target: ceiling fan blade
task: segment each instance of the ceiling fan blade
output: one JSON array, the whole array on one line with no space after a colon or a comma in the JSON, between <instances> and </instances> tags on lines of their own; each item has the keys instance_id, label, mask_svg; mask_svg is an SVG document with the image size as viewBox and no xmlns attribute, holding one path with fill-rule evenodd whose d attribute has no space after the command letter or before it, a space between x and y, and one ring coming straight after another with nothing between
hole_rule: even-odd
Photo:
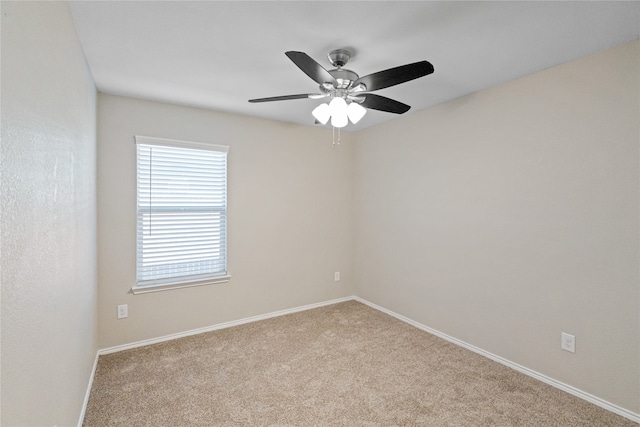
<instances>
[{"instance_id":1,"label":"ceiling fan blade","mask_svg":"<svg viewBox=\"0 0 640 427\"><path fill-rule=\"evenodd\" d=\"M389 69L361 77L353 83L353 88L362 82L366 87L366 91L374 91L399 84L428 75L434 72L434 68L432 64L427 61L421 61L414 63L405 65Z\"/></svg>"},{"instance_id":2,"label":"ceiling fan blade","mask_svg":"<svg viewBox=\"0 0 640 427\"><path fill-rule=\"evenodd\" d=\"M250 99L249 102L252 103L268 102L275 101L289 100L300 99L306 99L315 97L319 94L298 94L294 95L290 95L271 97L254 99Z\"/></svg>"},{"instance_id":3,"label":"ceiling fan blade","mask_svg":"<svg viewBox=\"0 0 640 427\"><path fill-rule=\"evenodd\" d=\"M367 108L381 111L386 112L398 114L402 114L408 111L411 107L405 104L383 96L368 93L359 95L366 97L360 105Z\"/></svg>"},{"instance_id":4,"label":"ceiling fan blade","mask_svg":"<svg viewBox=\"0 0 640 427\"><path fill-rule=\"evenodd\" d=\"M324 68L318 63L306 54L306 53L294 51L288 51L284 53L306 74L315 81L320 84L327 82L334 84L337 84L335 78Z\"/></svg>"}]
</instances>

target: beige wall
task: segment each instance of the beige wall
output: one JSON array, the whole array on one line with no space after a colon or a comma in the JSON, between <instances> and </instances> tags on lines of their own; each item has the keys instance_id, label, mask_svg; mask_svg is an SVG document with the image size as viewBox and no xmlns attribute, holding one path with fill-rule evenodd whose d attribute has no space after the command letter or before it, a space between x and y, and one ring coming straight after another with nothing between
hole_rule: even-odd
<instances>
[{"instance_id":1,"label":"beige wall","mask_svg":"<svg viewBox=\"0 0 640 427\"><path fill-rule=\"evenodd\" d=\"M348 143L350 136L343 134L344 144L333 150L330 131L110 95L100 94L98 100L98 235L100 347L106 348L271 312L353 295L351 271L353 244L351 229L352 219L352 144ZM135 134L228 145L228 268L232 277L229 283L134 295L129 292L135 281L135 223L136 179L134 138ZM117 320L118 304L129 304L129 318ZM333 278L334 271L341 271L342 280L336 284Z\"/></svg>"},{"instance_id":2,"label":"beige wall","mask_svg":"<svg viewBox=\"0 0 640 427\"><path fill-rule=\"evenodd\" d=\"M77 425L97 348L96 211L95 187L96 183L96 91L75 32L67 4L62 2L1 2L2 95L1 198L1 351L1 425L9 426Z\"/></svg>"},{"instance_id":3,"label":"beige wall","mask_svg":"<svg viewBox=\"0 0 640 427\"><path fill-rule=\"evenodd\" d=\"M637 413L640 409L639 144L639 42L634 42L426 110L356 134L355 188L356 246L355 264L356 294L416 321ZM576 335L576 354L560 350L560 332Z\"/></svg>"}]
</instances>

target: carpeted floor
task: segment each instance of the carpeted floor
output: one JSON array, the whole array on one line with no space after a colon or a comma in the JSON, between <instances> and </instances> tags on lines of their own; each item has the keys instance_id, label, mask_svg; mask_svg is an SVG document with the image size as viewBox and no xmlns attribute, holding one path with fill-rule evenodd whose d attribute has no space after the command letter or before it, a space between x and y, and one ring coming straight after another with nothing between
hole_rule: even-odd
<instances>
[{"instance_id":1,"label":"carpeted floor","mask_svg":"<svg viewBox=\"0 0 640 427\"><path fill-rule=\"evenodd\" d=\"M638 426L633 422L411 326L358 302L350 301L329 306L100 357L84 422L85 426L417 426Z\"/></svg>"}]
</instances>

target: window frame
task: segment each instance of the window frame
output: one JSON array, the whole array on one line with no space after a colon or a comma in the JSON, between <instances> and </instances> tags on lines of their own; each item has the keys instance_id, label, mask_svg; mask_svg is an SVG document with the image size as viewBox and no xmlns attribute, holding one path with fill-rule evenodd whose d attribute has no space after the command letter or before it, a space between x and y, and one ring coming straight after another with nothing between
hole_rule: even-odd
<instances>
[{"instance_id":1,"label":"window frame","mask_svg":"<svg viewBox=\"0 0 640 427\"><path fill-rule=\"evenodd\" d=\"M228 214L227 192L228 188L228 146L199 142L152 137L139 135L135 135L136 183L136 206L135 210L136 222L135 240L136 244L136 275L135 284L131 289L133 293L137 294L213 284L229 282L231 276L228 271L228 257L227 246L228 224L227 220ZM222 226L224 251L224 271L218 275L214 274L202 279L194 279L194 276L176 276L168 278L154 280L140 281L138 276L139 256L137 245L139 238L138 234L139 198L139 187L138 144L212 151L225 153L224 162L224 228Z\"/></svg>"}]
</instances>

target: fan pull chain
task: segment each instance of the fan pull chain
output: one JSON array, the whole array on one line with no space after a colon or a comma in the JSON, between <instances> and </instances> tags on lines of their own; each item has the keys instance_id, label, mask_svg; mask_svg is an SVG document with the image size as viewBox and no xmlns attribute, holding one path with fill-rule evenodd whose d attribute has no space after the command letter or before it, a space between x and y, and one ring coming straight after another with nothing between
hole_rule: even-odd
<instances>
[{"instance_id":1,"label":"fan pull chain","mask_svg":"<svg viewBox=\"0 0 640 427\"><path fill-rule=\"evenodd\" d=\"M340 146L341 139L340 132L340 128L338 128L338 138L336 142L336 135L335 137L336 129L335 127L332 127L333 133L333 139L332 148L335 149L336 145Z\"/></svg>"}]
</instances>

